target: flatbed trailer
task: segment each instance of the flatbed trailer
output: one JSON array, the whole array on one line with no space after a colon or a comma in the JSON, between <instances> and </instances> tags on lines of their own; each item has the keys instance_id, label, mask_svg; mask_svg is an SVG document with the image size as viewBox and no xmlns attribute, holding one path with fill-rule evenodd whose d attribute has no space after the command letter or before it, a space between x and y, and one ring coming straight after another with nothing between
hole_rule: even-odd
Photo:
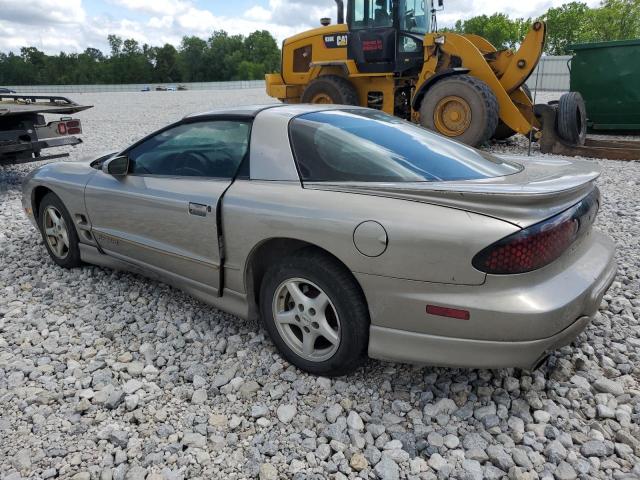
<instances>
[{"instance_id":1,"label":"flatbed trailer","mask_svg":"<svg viewBox=\"0 0 640 480\"><path fill-rule=\"evenodd\" d=\"M49 95L0 94L0 165L30 162L68 156L68 153L59 153L43 156L41 153L44 149L78 144L83 141L75 135L82 134L82 125L80 120L69 115L91 108L92 106L80 105L65 97ZM45 115L62 115L56 120L46 122Z\"/></svg>"}]
</instances>

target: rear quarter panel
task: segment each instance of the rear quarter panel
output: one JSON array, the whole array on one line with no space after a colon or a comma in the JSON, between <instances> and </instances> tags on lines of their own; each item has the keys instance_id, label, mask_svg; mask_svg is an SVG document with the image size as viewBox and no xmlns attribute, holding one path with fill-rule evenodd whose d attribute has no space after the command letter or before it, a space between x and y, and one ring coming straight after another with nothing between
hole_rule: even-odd
<instances>
[{"instance_id":1,"label":"rear quarter panel","mask_svg":"<svg viewBox=\"0 0 640 480\"><path fill-rule=\"evenodd\" d=\"M227 286L236 291L245 291L245 274L248 258L253 250L263 242L272 238L289 238L305 241L324 249L338 258L353 272L449 284L477 285L485 282L485 274L472 267L471 260L478 251L497 240L517 230L514 225L489 217L447 207L411 201L350 193L303 189L299 182L243 180L234 183L225 196L223 220L228 269ZM378 257L369 257L360 253L354 245L353 234L356 227L365 220L374 220L383 225L387 233L388 245L386 251Z\"/></svg>"}]
</instances>

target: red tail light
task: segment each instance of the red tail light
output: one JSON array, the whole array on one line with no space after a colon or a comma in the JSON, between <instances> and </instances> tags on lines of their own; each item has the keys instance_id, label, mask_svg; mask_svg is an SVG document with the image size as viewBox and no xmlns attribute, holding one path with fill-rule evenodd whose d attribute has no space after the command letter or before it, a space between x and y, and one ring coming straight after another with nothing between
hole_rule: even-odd
<instances>
[{"instance_id":1,"label":"red tail light","mask_svg":"<svg viewBox=\"0 0 640 480\"><path fill-rule=\"evenodd\" d=\"M502 239L478 253L473 260L473 266L481 271L492 274L513 274L529 272L545 266L557 259L574 241L588 231L595 218L598 207L599 192L596 188L592 193L571 208L557 215Z\"/></svg>"},{"instance_id":2,"label":"red tail light","mask_svg":"<svg viewBox=\"0 0 640 480\"><path fill-rule=\"evenodd\" d=\"M62 121L58 122L57 127L57 131L59 135L71 135L78 134L82 133L81 125L79 120L71 120L69 121Z\"/></svg>"},{"instance_id":3,"label":"red tail light","mask_svg":"<svg viewBox=\"0 0 640 480\"><path fill-rule=\"evenodd\" d=\"M69 134L80 134L81 132L80 121L76 120L71 120L73 121L67 121L66 124L67 130Z\"/></svg>"}]
</instances>

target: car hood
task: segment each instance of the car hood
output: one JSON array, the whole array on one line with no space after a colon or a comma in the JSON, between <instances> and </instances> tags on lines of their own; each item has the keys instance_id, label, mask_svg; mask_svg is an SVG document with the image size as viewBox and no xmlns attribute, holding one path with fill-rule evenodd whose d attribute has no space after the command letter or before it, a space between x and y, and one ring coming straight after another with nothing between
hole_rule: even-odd
<instances>
[{"instance_id":1,"label":"car hood","mask_svg":"<svg viewBox=\"0 0 640 480\"><path fill-rule=\"evenodd\" d=\"M464 181L387 183L377 182L305 182L305 188L339 191L388 197L429 203L452 207L501 219L523 228L557 214L573 205L595 188L594 183L600 174L599 165L594 161L545 157L505 156L500 157L524 166L521 171L507 176Z\"/></svg>"}]
</instances>

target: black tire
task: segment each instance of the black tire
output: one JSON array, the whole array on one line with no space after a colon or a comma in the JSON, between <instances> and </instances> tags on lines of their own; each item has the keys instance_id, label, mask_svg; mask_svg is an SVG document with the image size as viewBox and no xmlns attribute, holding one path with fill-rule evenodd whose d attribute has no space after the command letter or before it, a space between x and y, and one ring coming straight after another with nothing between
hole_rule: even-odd
<instances>
[{"instance_id":1,"label":"black tire","mask_svg":"<svg viewBox=\"0 0 640 480\"><path fill-rule=\"evenodd\" d=\"M302 103L320 103L313 100L320 96L325 96L329 98L333 104L352 105L359 105L359 100L358 93L354 86L345 78L335 75L323 75L311 81L304 90L301 99Z\"/></svg>"},{"instance_id":2,"label":"black tire","mask_svg":"<svg viewBox=\"0 0 640 480\"><path fill-rule=\"evenodd\" d=\"M499 120L499 105L494 93L488 85L480 79L467 75L457 75L439 80L429 88L421 103L420 110L420 122L422 126L472 146L478 146L489 140L495 131ZM446 131L441 131L436 127L435 116L437 104L444 98L449 96L460 97L469 105L471 116L470 124L462 133L455 135L447 135Z\"/></svg>"},{"instance_id":3,"label":"black tire","mask_svg":"<svg viewBox=\"0 0 640 480\"><path fill-rule=\"evenodd\" d=\"M52 260L58 265L64 268L75 268L82 265L80 257L78 236L72 219L63 203L58 196L51 192L43 197L40 203L38 211L38 223L45 246ZM66 227L66 231L69 244L64 256L58 255L53 249L45 232L46 228L46 217L45 213L50 206L59 212L64 220L63 228Z\"/></svg>"},{"instance_id":4,"label":"black tire","mask_svg":"<svg viewBox=\"0 0 640 480\"><path fill-rule=\"evenodd\" d=\"M516 132L508 126L501 120L499 120L498 126L497 126L492 138L496 140L504 140L509 138L516 134ZM526 96L528 97L530 101L534 101L529 87L525 84L523 84L522 87Z\"/></svg>"},{"instance_id":5,"label":"black tire","mask_svg":"<svg viewBox=\"0 0 640 480\"><path fill-rule=\"evenodd\" d=\"M261 318L272 340L281 353L290 363L303 370L313 374L332 377L344 375L354 371L365 361L368 346L369 332L369 315L363 293L350 272L327 254L310 249L303 249L269 268L265 274L260 289L260 304ZM290 347L279 331L274 318L274 305L281 297L276 295L283 283L292 279L304 279L318 286L328 297L340 323L338 347L331 357L320 361L305 359Z\"/></svg>"},{"instance_id":6,"label":"black tire","mask_svg":"<svg viewBox=\"0 0 640 480\"><path fill-rule=\"evenodd\" d=\"M556 122L557 131L561 138L574 145L584 145L586 138L587 124L585 103L580 93L576 92L569 92L562 95L559 100L558 104L557 123Z\"/></svg>"}]
</instances>

